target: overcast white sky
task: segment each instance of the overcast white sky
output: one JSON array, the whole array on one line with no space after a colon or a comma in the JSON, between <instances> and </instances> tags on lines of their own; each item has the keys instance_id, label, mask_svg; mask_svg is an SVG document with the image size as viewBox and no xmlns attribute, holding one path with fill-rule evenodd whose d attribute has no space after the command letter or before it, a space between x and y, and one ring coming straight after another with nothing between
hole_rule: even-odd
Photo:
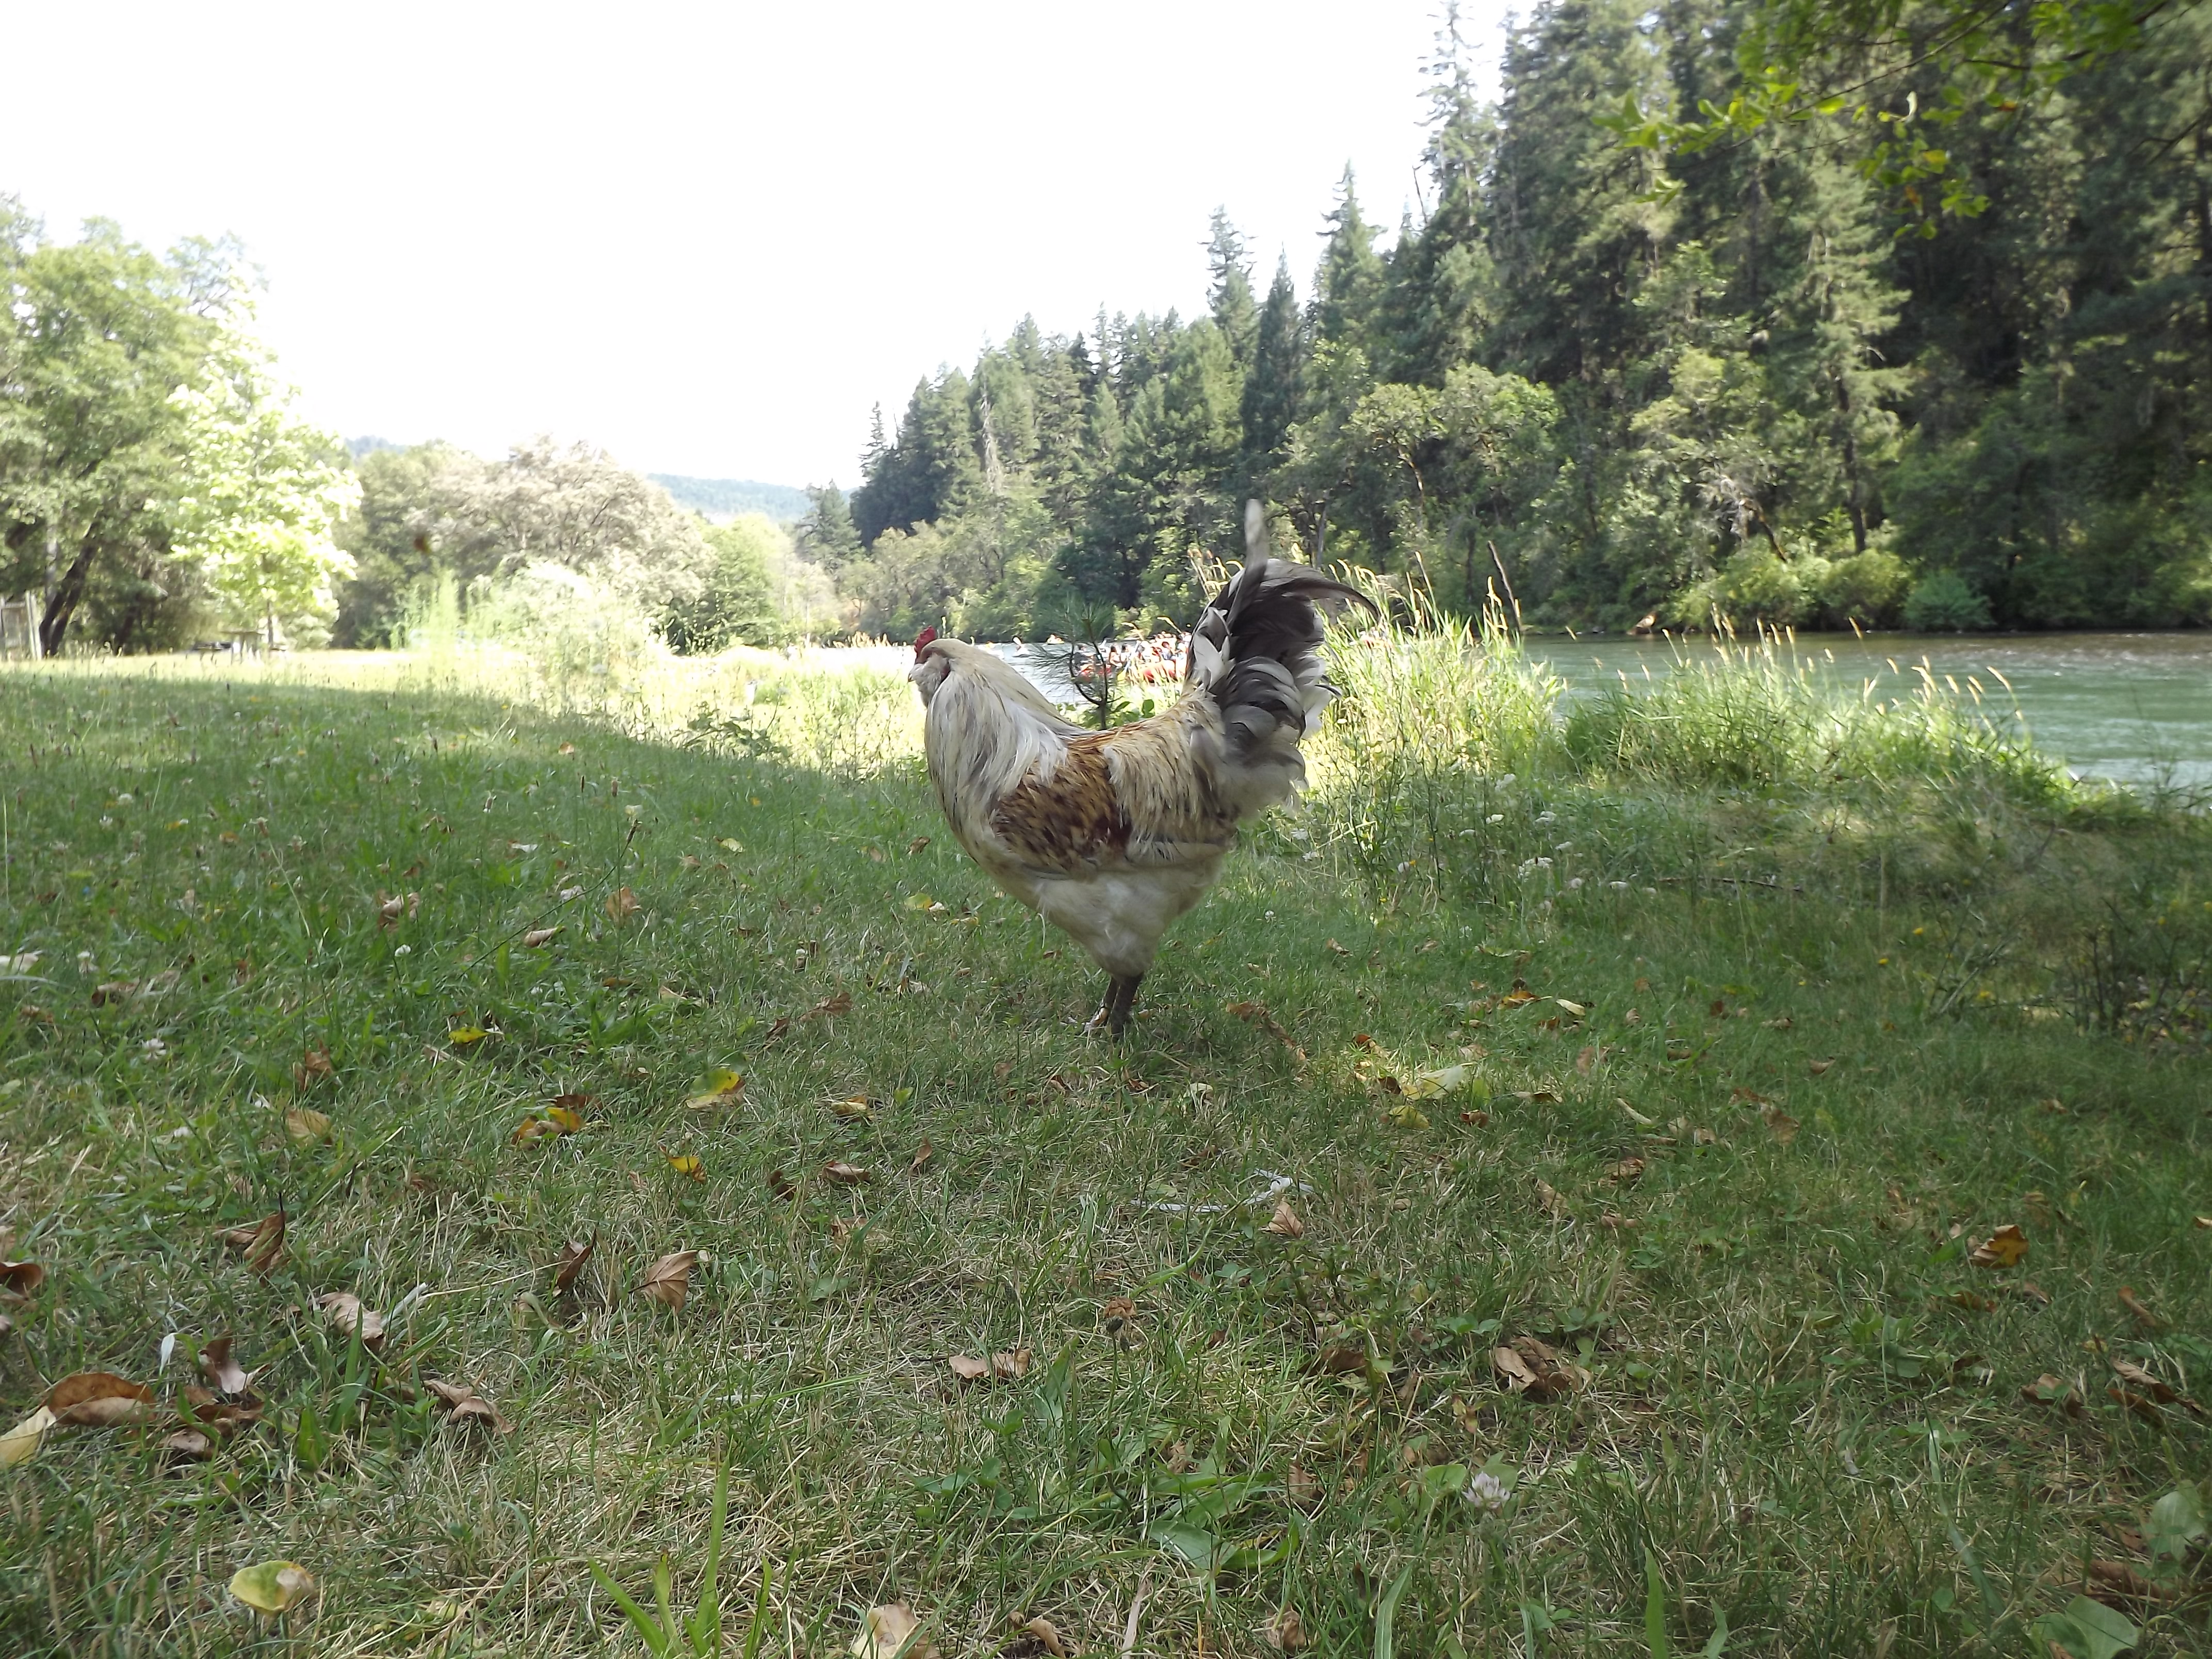
<instances>
[{"instance_id":1,"label":"overcast white sky","mask_svg":"<svg viewBox=\"0 0 2212 1659\"><path fill-rule=\"evenodd\" d=\"M349 435L450 439L490 454L538 430L599 442L639 469L796 483L854 480L872 403L894 420L915 379L943 362L964 363L1029 311L1048 331L1088 330L1095 311L1202 307L1207 216L1220 204L1251 240L1263 285L1282 247L1304 293L1333 186L1349 160L1370 217L1393 226L1411 195L1438 0L1127 0L1103 4L467 4L81 5L11 8L0 33L18 67L0 104L0 182L61 238L96 214L161 246L185 234L238 234L269 277L262 325L313 416ZM1469 0L1463 27L1494 58L1503 0Z\"/></svg>"}]
</instances>

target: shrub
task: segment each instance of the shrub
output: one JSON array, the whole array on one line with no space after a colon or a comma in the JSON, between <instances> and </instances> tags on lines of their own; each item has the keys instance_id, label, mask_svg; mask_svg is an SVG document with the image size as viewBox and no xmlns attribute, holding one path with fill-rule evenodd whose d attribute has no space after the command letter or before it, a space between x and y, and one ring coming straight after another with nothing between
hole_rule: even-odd
<instances>
[{"instance_id":1,"label":"shrub","mask_svg":"<svg viewBox=\"0 0 2212 1659\"><path fill-rule=\"evenodd\" d=\"M1940 570L1928 574L1914 586L1904 605L1903 619L1907 629L1921 632L1958 632L1985 630L1992 626L1992 614L1988 599L1972 589L1955 571Z\"/></svg>"},{"instance_id":2,"label":"shrub","mask_svg":"<svg viewBox=\"0 0 2212 1659\"><path fill-rule=\"evenodd\" d=\"M1873 549L1832 562L1820 584L1819 598L1829 619L1838 624L1854 621L1864 626L1881 626L1893 620L1910 580L1905 565L1894 555L1882 549Z\"/></svg>"}]
</instances>

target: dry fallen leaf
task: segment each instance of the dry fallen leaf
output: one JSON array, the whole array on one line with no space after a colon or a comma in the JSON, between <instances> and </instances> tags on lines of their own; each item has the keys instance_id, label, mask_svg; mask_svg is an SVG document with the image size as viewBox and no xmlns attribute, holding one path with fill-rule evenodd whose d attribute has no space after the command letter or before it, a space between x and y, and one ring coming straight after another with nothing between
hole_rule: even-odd
<instances>
[{"instance_id":1,"label":"dry fallen leaf","mask_svg":"<svg viewBox=\"0 0 2212 1659\"><path fill-rule=\"evenodd\" d=\"M164 1439L161 1450L165 1462L181 1462L203 1461L213 1455L216 1443L214 1438L202 1430L185 1428L173 1432Z\"/></svg>"},{"instance_id":2,"label":"dry fallen leaf","mask_svg":"<svg viewBox=\"0 0 2212 1659\"><path fill-rule=\"evenodd\" d=\"M822 1172L825 1178L835 1183L842 1185L854 1185L866 1184L872 1180L872 1171L841 1160L833 1160L823 1164Z\"/></svg>"},{"instance_id":3,"label":"dry fallen leaf","mask_svg":"<svg viewBox=\"0 0 2212 1659\"><path fill-rule=\"evenodd\" d=\"M1510 1347L1498 1346L1492 1351L1492 1361L1494 1370L1507 1387L1517 1392L1525 1391L1534 1387L1538 1381L1536 1374L1517 1352Z\"/></svg>"},{"instance_id":4,"label":"dry fallen leaf","mask_svg":"<svg viewBox=\"0 0 2212 1659\"><path fill-rule=\"evenodd\" d=\"M1968 1259L1972 1265L1987 1269L2010 1268L2024 1260L2028 1251L2028 1241L2017 1224L2008 1224L2000 1227L1987 1239L1974 1248Z\"/></svg>"},{"instance_id":5,"label":"dry fallen leaf","mask_svg":"<svg viewBox=\"0 0 2212 1659\"><path fill-rule=\"evenodd\" d=\"M842 1014L849 1012L853 1005L850 994L840 991L814 1005L803 1018L806 1019L822 1018Z\"/></svg>"},{"instance_id":6,"label":"dry fallen leaf","mask_svg":"<svg viewBox=\"0 0 2212 1659\"><path fill-rule=\"evenodd\" d=\"M0 1436L0 1468L12 1468L36 1455L46 1430L54 1425L56 1419L51 1409L42 1406Z\"/></svg>"},{"instance_id":7,"label":"dry fallen leaf","mask_svg":"<svg viewBox=\"0 0 2212 1659\"><path fill-rule=\"evenodd\" d=\"M104 1427L149 1421L155 1414L153 1389L107 1372L84 1372L65 1377L50 1389L43 1403L58 1425Z\"/></svg>"},{"instance_id":8,"label":"dry fallen leaf","mask_svg":"<svg viewBox=\"0 0 2212 1659\"><path fill-rule=\"evenodd\" d=\"M2124 1563L2093 1559L2087 1565L2085 1589L2092 1598L2109 1605L2152 1603L2165 1599L2167 1592Z\"/></svg>"},{"instance_id":9,"label":"dry fallen leaf","mask_svg":"<svg viewBox=\"0 0 2212 1659\"><path fill-rule=\"evenodd\" d=\"M1813 1075L1822 1075L1832 1068L1835 1063L1833 1059L1823 1058L1808 1060L1808 1069Z\"/></svg>"},{"instance_id":10,"label":"dry fallen leaf","mask_svg":"<svg viewBox=\"0 0 2212 1659\"><path fill-rule=\"evenodd\" d=\"M321 1079L334 1075L334 1062L325 1048L317 1047L306 1051L301 1060L294 1069L295 1082L299 1087L305 1089Z\"/></svg>"},{"instance_id":11,"label":"dry fallen leaf","mask_svg":"<svg viewBox=\"0 0 2212 1659\"><path fill-rule=\"evenodd\" d=\"M686 1298L690 1274L700 1258L699 1251L685 1249L663 1256L647 1271L641 1289L648 1297L672 1309L681 1309Z\"/></svg>"},{"instance_id":12,"label":"dry fallen leaf","mask_svg":"<svg viewBox=\"0 0 2212 1659\"><path fill-rule=\"evenodd\" d=\"M1015 1381L1026 1374L1032 1362L1032 1352L1027 1346L1011 1352L994 1352L987 1358L957 1355L948 1358L948 1367L963 1381Z\"/></svg>"},{"instance_id":13,"label":"dry fallen leaf","mask_svg":"<svg viewBox=\"0 0 2212 1659\"><path fill-rule=\"evenodd\" d=\"M1286 1200L1279 1200L1271 1220L1261 1229L1267 1233L1291 1239L1301 1238L1305 1230L1303 1222Z\"/></svg>"},{"instance_id":14,"label":"dry fallen leaf","mask_svg":"<svg viewBox=\"0 0 2212 1659\"><path fill-rule=\"evenodd\" d=\"M592 1240L582 1242L568 1240L554 1262L556 1293L566 1293L594 1253L596 1243L596 1234Z\"/></svg>"},{"instance_id":15,"label":"dry fallen leaf","mask_svg":"<svg viewBox=\"0 0 2212 1659\"><path fill-rule=\"evenodd\" d=\"M1321 1483L1314 1473L1294 1461L1290 1464L1285 1481L1285 1495L1291 1504L1302 1508L1318 1502L1322 1495Z\"/></svg>"},{"instance_id":16,"label":"dry fallen leaf","mask_svg":"<svg viewBox=\"0 0 2212 1659\"><path fill-rule=\"evenodd\" d=\"M853 1659L933 1659L934 1647L919 1634L919 1622L902 1601L872 1607L863 1617L860 1630L849 1649Z\"/></svg>"},{"instance_id":17,"label":"dry fallen leaf","mask_svg":"<svg viewBox=\"0 0 2212 1659\"><path fill-rule=\"evenodd\" d=\"M831 1110L836 1116L845 1121L872 1121L874 1115L874 1108L868 1097L862 1095L847 1097L832 1103Z\"/></svg>"},{"instance_id":18,"label":"dry fallen leaf","mask_svg":"<svg viewBox=\"0 0 2212 1659\"><path fill-rule=\"evenodd\" d=\"M122 1003L132 996L137 989L137 981L118 981L103 983L95 988L90 999L93 1006L99 1007Z\"/></svg>"},{"instance_id":19,"label":"dry fallen leaf","mask_svg":"<svg viewBox=\"0 0 2212 1659\"><path fill-rule=\"evenodd\" d=\"M1342 1343L1323 1349L1309 1365L1310 1370L1323 1375L1344 1375L1366 1372L1370 1363L1370 1352L1364 1343Z\"/></svg>"},{"instance_id":20,"label":"dry fallen leaf","mask_svg":"<svg viewBox=\"0 0 2212 1659\"><path fill-rule=\"evenodd\" d=\"M1352 953L1333 937L1326 939L1326 948L1332 953L1342 956L1348 956Z\"/></svg>"},{"instance_id":21,"label":"dry fallen leaf","mask_svg":"<svg viewBox=\"0 0 2212 1659\"><path fill-rule=\"evenodd\" d=\"M1778 1107L1770 1105L1760 1114L1777 1145L1786 1147L1793 1141L1800 1127L1799 1121Z\"/></svg>"},{"instance_id":22,"label":"dry fallen leaf","mask_svg":"<svg viewBox=\"0 0 2212 1659\"><path fill-rule=\"evenodd\" d=\"M1027 1640L1025 1644L1018 1640L1016 1648L1029 1647L1051 1656L1053 1659L1069 1659L1069 1650L1055 1626L1043 1615L1035 1615L1026 1620L1017 1621L1016 1627Z\"/></svg>"},{"instance_id":23,"label":"dry fallen leaf","mask_svg":"<svg viewBox=\"0 0 2212 1659\"><path fill-rule=\"evenodd\" d=\"M381 1344L385 1335L382 1314L365 1309L357 1296L349 1291L329 1291L318 1297L316 1305L322 1310L331 1325L343 1335L357 1336L364 1348L374 1349Z\"/></svg>"},{"instance_id":24,"label":"dry fallen leaf","mask_svg":"<svg viewBox=\"0 0 2212 1659\"><path fill-rule=\"evenodd\" d=\"M242 1255L246 1266L256 1273L266 1275L282 1258L287 1221L283 1211L270 1214L256 1224L226 1230L217 1236L224 1246Z\"/></svg>"},{"instance_id":25,"label":"dry fallen leaf","mask_svg":"<svg viewBox=\"0 0 2212 1659\"><path fill-rule=\"evenodd\" d=\"M1244 1000L1227 1004L1224 1010L1231 1016L1261 1027L1286 1048L1302 1063L1306 1058L1304 1051L1262 1004L1254 1000Z\"/></svg>"},{"instance_id":26,"label":"dry fallen leaf","mask_svg":"<svg viewBox=\"0 0 2212 1659\"><path fill-rule=\"evenodd\" d=\"M1534 1187L1540 1206L1547 1214L1556 1219L1569 1219L1569 1212L1565 1200L1559 1193L1540 1177L1534 1178Z\"/></svg>"},{"instance_id":27,"label":"dry fallen leaf","mask_svg":"<svg viewBox=\"0 0 2212 1659\"><path fill-rule=\"evenodd\" d=\"M2165 1415L2160 1406L2149 1398L2115 1384L2107 1389L2107 1396L2127 1410L2154 1425L2164 1425Z\"/></svg>"},{"instance_id":28,"label":"dry fallen leaf","mask_svg":"<svg viewBox=\"0 0 2212 1659\"><path fill-rule=\"evenodd\" d=\"M1645 1173L1648 1165L1644 1158L1632 1156L1622 1159L1608 1168L1603 1179L1609 1183L1622 1185L1632 1183Z\"/></svg>"},{"instance_id":29,"label":"dry fallen leaf","mask_svg":"<svg viewBox=\"0 0 2212 1659\"><path fill-rule=\"evenodd\" d=\"M929 1140L925 1136L909 1163L909 1173L919 1174L932 1160L933 1154Z\"/></svg>"},{"instance_id":30,"label":"dry fallen leaf","mask_svg":"<svg viewBox=\"0 0 2212 1659\"><path fill-rule=\"evenodd\" d=\"M18 1298L25 1298L42 1287L47 1275L47 1270L42 1264L27 1260L19 1261L0 1260L0 1288Z\"/></svg>"},{"instance_id":31,"label":"dry fallen leaf","mask_svg":"<svg viewBox=\"0 0 2212 1659\"><path fill-rule=\"evenodd\" d=\"M218 1439L226 1438L260 1421L264 1402L249 1393L235 1400L220 1400L213 1390L195 1384L187 1384L179 1391L178 1410L185 1425L213 1432Z\"/></svg>"},{"instance_id":32,"label":"dry fallen leaf","mask_svg":"<svg viewBox=\"0 0 2212 1659\"><path fill-rule=\"evenodd\" d=\"M283 1612L315 1593L315 1581L307 1570L290 1561L275 1560L242 1569L234 1575L228 1585L230 1595L264 1615L273 1615Z\"/></svg>"},{"instance_id":33,"label":"dry fallen leaf","mask_svg":"<svg viewBox=\"0 0 2212 1659\"><path fill-rule=\"evenodd\" d=\"M2033 1280L2025 1280L2016 1287L2016 1293L2039 1308L2050 1307L2052 1299L2049 1294Z\"/></svg>"},{"instance_id":34,"label":"dry fallen leaf","mask_svg":"<svg viewBox=\"0 0 2212 1659\"><path fill-rule=\"evenodd\" d=\"M1135 1315L1135 1307L1133 1300L1126 1297L1117 1297L1109 1299L1101 1305L1100 1315L1102 1327L1110 1334L1120 1336Z\"/></svg>"},{"instance_id":35,"label":"dry fallen leaf","mask_svg":"<svg viewBox=\"0 0 2212 1659\"><path fill-rule=\"evenodd\" d=\"M524 933L522 942L526 948L541 948L550 944L563 929L559 926L533 928Z\"/></svg>"},{"instance_id":36,"label":"dry fallen leaf","mask_svg":"<svg viewBox=\"0 0 2212 1659\"><path fill-rule=\"evenodd\" d=\"M1563 1360L1555 1349L1537 1338L1524 1336L1510 1339L1509 1344L1492 1350L1492 1366L1509 1387L1540 1403L1565 1398L1589 1386L1590 1374L1580 1366Z\"/></svg>"},{"instance_id":37,"label":"dry fallen leaf","mask_svg":"<svg viewBox=\"0 0 2212 1659\"><path fill-rule=\"evenodd\" d=\"M327 1138L331 1130L331 1120L327 1115L307 1109L295 1107L287 1110L284 1116L284 1127L288 1137L297 1145L311 1145Z\"/></svg>"},{"instance_id":38,"label":"dry fallen leaf","mask_svg":"<svg viewBox=\"0 0 2212 1659\"><path fill-rule=\"evenodd\" d=\"M2168 1322L2142 1301L2130 1285L2123 1285L2118 1292L2118 1300L2142 1328L2154 1332L2164 1329Z\"/></svg>"},{"instance_id":39,"label":"dry fallen leaf","mask_svg":"<svg viewBox=\"0 0 2212 1659\"><path fill-rule=\"evenodd\" d=\"M248 1391L254 1374L245 1371L233 1356L234 1338L227 1334L210 1339L201 1349L197 1367L212 1389L221 1395L244 1395Z\"/></svg>"},{"instance_id":40,"label":"dry fallen leaf","mask_svg":"<svg viewBox=\"0 0 2212 1659\"><path fill-rule=\"evenodd\" d=\"M516 1426L469 1387L425 1377L422 1387L446 1406L451 1421L471 1426L482 1427L501 1435L511 1433Z\"/></svg>"},{"instance_id":41,"label":"dry fallen leaf","mask_svg":"<svg viewBox=\"0 0 2212 1659\"><path fill-rule=\"evenodd\" d=\"M640 908L639 901L632 890L625 884L607 897L603 907L606 916L617 927L623 926Z\"/></svg>"},{"instance_id":42,"label":"dry fallen leaf","mask_svg":"<svg viewBox=\"0 0 2212 1659\"><path fill-rule=\"evenodd\" d=\"M2055 1406L2069 1416L2079 1417L2083 1413L2083 1399L2077 1390L2055 1376L2045 1372L2020 1390L2020 1396L2023 1401Z\"/></svg>"}]
</instances>

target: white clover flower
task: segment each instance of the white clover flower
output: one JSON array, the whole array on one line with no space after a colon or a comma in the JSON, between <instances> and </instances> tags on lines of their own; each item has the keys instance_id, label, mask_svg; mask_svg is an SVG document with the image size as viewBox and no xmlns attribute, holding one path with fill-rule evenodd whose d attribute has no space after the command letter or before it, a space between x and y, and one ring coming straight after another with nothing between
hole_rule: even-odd
<instances>
[{"instance_id":1,"label":"white clover flower","mask_svg":"<svg viewBox=\"0 0 2212 1659\"><path fill-rule=\"evenodd\" d=\"M411 945L403 944L395 948L394 954L395 957L405 957L411 954Z\"/></svg>"},{"instance_id":2,"label":"white clover flower","mask_svg":"<svg viewBox=\"0 0 2212 1659\"><path fill-rule=\"evenodd\" d=\"M1493 813L1487 817L1486 822L1492 824L1499 823L1504 821L1504 813Z\"/></svg>"},{"instance_id":3,"label":"white clover flower","mask_svg":"<svg viewBox=\"0 0 2212 1659\"><path fill-rule=\"evenodd\" d=\"M1510 1495L1503 1482L1491 1472L1484 1470L1474 1474L1465 1491L1466 1501L1486 1515L1496 1515L1502 1512Z\"/></svg>"}]
</instances>

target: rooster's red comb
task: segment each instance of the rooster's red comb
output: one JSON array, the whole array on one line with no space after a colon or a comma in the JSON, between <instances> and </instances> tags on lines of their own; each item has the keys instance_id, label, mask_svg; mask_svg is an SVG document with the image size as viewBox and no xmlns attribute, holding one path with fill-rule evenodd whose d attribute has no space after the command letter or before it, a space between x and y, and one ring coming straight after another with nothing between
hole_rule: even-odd
<instances>
[{"instance_id":1,"label":"rooster's red comb","mask_svg":"<svg viewBox=\"0 0 2212 1659\"><path fill-rule=\"evenodd\" d=\"M922 629L915 643L916 659L920 660L926 647L938 638L938 632L933 625Z\"/></svg>"}]
</instances>

